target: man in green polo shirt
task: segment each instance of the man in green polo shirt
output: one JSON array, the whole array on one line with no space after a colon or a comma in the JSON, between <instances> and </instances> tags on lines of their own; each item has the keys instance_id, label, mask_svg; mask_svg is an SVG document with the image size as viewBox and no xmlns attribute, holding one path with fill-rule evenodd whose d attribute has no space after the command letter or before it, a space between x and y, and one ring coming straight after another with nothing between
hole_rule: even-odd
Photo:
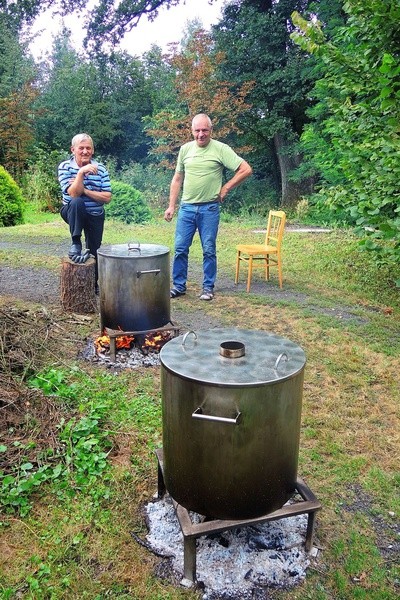
<instances>
[{"instance_id":1,"label":"man in green polo shirt","mask_svg":"<svg viewBox=\"0 0 400 600\"><path fill-rule=\"evenodd\" d=\"M234 152L228 145L211 138L212 130L212 123L207 114L197 114L192 121L192 132L194 140L183 145L180 149L174 175L171 182L169 205L163 217L171 222L183 184L180 208L179 207L175 237L175 250L172 274L173 284L170 294L172 299L184 295L186 290L189 250L196 230L198 230L203 250L203 289L200 299L211 300L214 296L214 289L217 271L216 244L219 223L220 205L230 191L252 174L252 169L248 163ZM234 171L234 176L222 186L222 178L224 168Z\"/></svg>"}]
</instances>

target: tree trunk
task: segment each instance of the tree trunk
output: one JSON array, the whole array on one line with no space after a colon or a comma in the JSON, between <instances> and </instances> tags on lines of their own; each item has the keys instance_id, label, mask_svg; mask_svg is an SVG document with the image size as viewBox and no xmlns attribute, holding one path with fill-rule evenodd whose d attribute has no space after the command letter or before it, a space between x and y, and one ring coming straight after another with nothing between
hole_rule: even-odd
<instances>
[{"instance_id":1,"label":"tree trunk","mask_svg":"<svg viewBox=\"0 0 400 600\"><path fill-rule=\"evenodd\" d=\"M275 134L274 139L274 144L279 166L281 178L281 202L282 208L294 208L301 198L302 194L311 193L312 187L312 181L309 179L297 182L289 180L288 176L290 172L299 166L301 162L301 155L290 153L290 147L286 142L285 138L280 134Z\"/></svg>"},{"instance_id":2,"label":"tree trunk","mask_svg":"<svg viewBox=\"0 0 400 600\"><path fill-rule=\"evenodd\" d=\"M80 314L89 314L97 311L97 302L95 292L95 259L90 258L83 264L75 263L65 256L62 260L62 265L60 286L61 294L61 304L64 310L68 312L74 312Z\"/></svg>"}]
</instances>

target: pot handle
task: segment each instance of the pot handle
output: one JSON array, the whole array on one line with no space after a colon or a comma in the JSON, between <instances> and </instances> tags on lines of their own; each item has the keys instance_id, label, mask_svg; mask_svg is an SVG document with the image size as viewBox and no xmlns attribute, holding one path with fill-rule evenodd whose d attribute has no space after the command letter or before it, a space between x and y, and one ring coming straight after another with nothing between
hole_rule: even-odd
<instances>
[{"instance_id":1,"label":"pot handle","mask_svg":"<svg viewBox=\"0 0 400 600\"><path fill-rule=\"evenodd\" d=\"M211 415L207 415L202 413L202 408L198 407L192 414L192 418L194 418L216 422L220 422L238 425L241 415L242 414L238 411L235 418L220 417Z\"/></svg>"},{"instance_id":2,"label":"pot handle","mask_svg":"<svg viewBox=\"0 0 400 600\"><path fill-rule=\"evenodd\" d=\"M137 274L137 278L144 274L151 274L153 273L157 275L159 272L160 274L160 269L153 269L155 270L151 270L137 271L136 276Z\"/></svg>"},{"instance_id":3,"label":"pot handle","mask_svg":"<svg viewBox=\"0 0 400 600\"><path fill-rule=\"evenodd\" d=\"M140 242L136 242L132 243L128 243L128 253L131 252L137 251L140 255L141 253Z\"/></svg>"},{"instance_id":4,"label":"pot handle","mask_svg":"<svg viewBox=\"0 0 400 600\"><path fill-rule=\"evenodd\" d=\"M284 359L286 362L290 359L288 359L288 355L284 352L277 357L274 367L274 370L277 370L280 362Z\"/></svg>"},{"instance_id":5,"label":"pot handle","mask_svg":"<svg viewBox=\"0 0 400 600\"><path fill-rule=\"evenodd\" d=\"M181 345L184 346L185 346L186 341L187 337L191 334L193 335L195 340L197 340L197 334L192 330L190 330L184 334Z\"/></svg>"}]
</instances>

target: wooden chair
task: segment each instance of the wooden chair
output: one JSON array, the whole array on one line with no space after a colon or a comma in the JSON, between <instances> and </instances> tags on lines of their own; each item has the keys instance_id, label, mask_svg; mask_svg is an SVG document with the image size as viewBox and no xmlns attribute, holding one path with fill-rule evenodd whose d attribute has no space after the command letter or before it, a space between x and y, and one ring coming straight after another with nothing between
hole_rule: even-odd
<instances>
[{"instance_id":1,"label":"wooden chair","mask_svg":"<svg viewBox=\"0 0 400 600\"><path fill-rule=\"evenodd\" d=\"M263 244L240 244L236 246L237 253L236 260L236 265L235 284L237 284L239 277L240 261L248 262L247 293L250 289L253 270L253 266L265 268L265 279L269 280L269 274L270 267L278 267L279 286L282 288L282 271L281 248L282 241L286 219L286 215L284 211L271 211L269 213L266 236ZM253 265L255 261L261 262L261 264Z\"/></svg>"}]
</instances>

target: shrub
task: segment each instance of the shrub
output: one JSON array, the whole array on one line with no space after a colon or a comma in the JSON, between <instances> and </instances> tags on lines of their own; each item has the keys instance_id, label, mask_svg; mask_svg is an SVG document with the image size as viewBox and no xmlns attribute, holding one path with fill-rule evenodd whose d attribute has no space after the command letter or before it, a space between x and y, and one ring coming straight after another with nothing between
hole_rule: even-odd
<instances>
[{"instance_id":1,"label":"shrub","mask_svg":"<svg viewBox=\"0 0 400 600\"><path fill-rule=\"evenodd\" d=\"M9 173L0 165L0 227L11 226L17 225L23 223L23 210L25 202L21 190Z\"/></svg>"},{"instance_id":2,"label":"shrub","mask_svg":"<svg viewBox=\"0 0 400 600\"><path fill-rule=\"evenodd\" d=\"M105 206L106 216L123 222L127 224L139 224L147 222L151 219L151 213L140 192L130 185L119 181L111 181L112 191L112 199L110 203Z\"/></svg>"},{"instance_id":3,"label":"shrub","mask_svg":"<svg viewBox=\"0 0 400 600\"><path fill-rule=\"evenodd\" d=\"M168 205L169 197L169 189L173 171L167 170L156 165L152 164L144 166L138 163L131 162L123 167L119 173L118 178L122 182L127 183L137 189L142 193L146 203L153 210L163 214Z\"/></svg>"},{"instance_id":4,"label":"shrub","mask_svg":"<svg viewBox=\"0 0 400 600\"><path fill-rule=\"evenodd\" d=\"M240 216L245 218L257 216L259 218L266 218L270 209L279 205L279 198L268 180L258 180L254 177L251 177L229 193L227 197L221 206L222 210L232 216ZM229 179L232 174L228 172L227 179Z\"/></svg>"},{"instance_id":5,"label":"shrub","mask_svg":"<svg viewBox=\"0 0 400 600\"><path fill-rule=\"evenodd\" d=\"M62 196L57 176L57 168L59 163L66 158L65 152L55 151L48 152L36 147L28 169L24 177L23 186L25 197L37 207L37 210L41 211L54 213L60 210L62 202Z\"/></svg>"}]
</instances>

